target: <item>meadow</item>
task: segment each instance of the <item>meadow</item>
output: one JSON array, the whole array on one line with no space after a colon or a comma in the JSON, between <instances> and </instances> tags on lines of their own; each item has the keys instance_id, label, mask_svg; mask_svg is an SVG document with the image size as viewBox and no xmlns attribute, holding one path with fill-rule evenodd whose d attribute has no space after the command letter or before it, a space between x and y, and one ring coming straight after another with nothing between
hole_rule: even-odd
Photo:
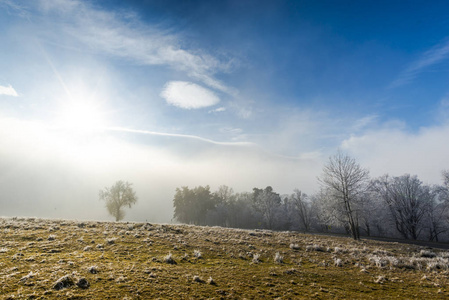
<instances>
[{"instance_id":1,"label":"meadow","mask_svg":"<svg viewBox=\"0 0 449 300\"><path fill-rule=\"evenodd\" d=\"M286 299L317 298L384 299L392 298L427 299L448 298L449 251L415 245L367 240L355 241L349 238L262 230L248 230L182 225L172 225L141 223L53 220L30 218L0 218L0 299L158 299L265 299L269 298Z\"/></svg>"}]
</instances>

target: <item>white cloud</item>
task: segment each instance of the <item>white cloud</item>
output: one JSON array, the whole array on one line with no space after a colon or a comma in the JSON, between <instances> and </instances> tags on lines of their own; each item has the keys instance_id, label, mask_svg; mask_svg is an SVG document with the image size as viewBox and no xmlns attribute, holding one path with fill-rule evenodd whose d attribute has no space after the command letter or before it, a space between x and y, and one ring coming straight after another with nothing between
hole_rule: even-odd
<instances>
[{"instance_id":1,"label":"white cloud","mask_svg":"<svg viewBox=\"0 0 449 300\"><path fill-rule=\"evenodd\" d=\"M0 86L0 95L4 95L9 96L18 97L18 95L14 88L10 85L8 86Z\"/></svg>"},{"instance_id":2,"label":"white cloud","mask_svg":"<svg viewBox=\"0 0 449 300\"><path fill-rule=\"evenodd\" d=\"M166 84L160 95L163 98L167 101L167 103L181 108L188 109L195 109L207 107L215 105L219 103L220 99L210 90L193 83L189 82L179 81L171 81Z\"/></svg>"},{"instance_id":3,"label":"white cloud","mask_svg":"<svg viewBox=\"0 0 449 300\"><path fill-rule=\"evenodd\" d=\"M399 127L390 126L346 139L342 143L342 148L356 157L362 165L369 168L373 176L377 177L386 173L396 176L402 175L406 173L415 174L419 176L421 180L431 183L441 183L441 171L444 169L449 169L449 143L446 142L449 136L449 125L447 125L423 128L418 133L410 133Z\"/></svg>"}]
</instances>

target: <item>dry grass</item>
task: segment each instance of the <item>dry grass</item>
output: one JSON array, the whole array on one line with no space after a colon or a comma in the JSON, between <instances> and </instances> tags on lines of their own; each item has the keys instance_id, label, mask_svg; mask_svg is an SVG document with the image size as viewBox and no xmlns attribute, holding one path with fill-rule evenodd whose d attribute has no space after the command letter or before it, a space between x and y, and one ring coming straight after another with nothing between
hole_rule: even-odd
<instances>
[{"instance_id":1,"label":"dry grass","mask_svg":"<svg viewBox=\"0 0 449 300\"><path fill-rule=\"evenodd\" d=\"M102 299L113 298L142 299L161 298L165 299L184 298L246 298L250 299L273 298L341 298L362 299L408 298L435 299L448 297L449 253L411 245L364 240L357 242L347 238L307 235L289 232L254 231L181 225L162 225L135 223L85 222L14 218L0 219L0 294L2 299Z\"/></svg>"}]
</instances>

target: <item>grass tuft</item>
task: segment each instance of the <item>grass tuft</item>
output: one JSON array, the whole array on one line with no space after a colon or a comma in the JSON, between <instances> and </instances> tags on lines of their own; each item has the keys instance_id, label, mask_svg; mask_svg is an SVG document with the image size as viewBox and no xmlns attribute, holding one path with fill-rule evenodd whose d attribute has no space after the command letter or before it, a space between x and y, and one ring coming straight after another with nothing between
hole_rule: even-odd
<instances>
[{"instance_id":1,"label":"grass tuft","mask_svg":"<svg viewBox=\"0 0 449 300\"><path fill-rule=\"evenodd\" d=\"M163 258L163 259L166 263L171 264L176 264L176 261L175 261L171 252L168 252L170 253Z\"/></svg>"},{"instance_id":2,"label":"grass tuft","mask_svg":"<svg viewBox=\"0 0 449 300\"><path fill-rule=\"evenodd\" d=\"M284 263L283 262L283 256L278 252L276 252L274 258L274 262L280 264Z\"/></svg>"}]
</instances>

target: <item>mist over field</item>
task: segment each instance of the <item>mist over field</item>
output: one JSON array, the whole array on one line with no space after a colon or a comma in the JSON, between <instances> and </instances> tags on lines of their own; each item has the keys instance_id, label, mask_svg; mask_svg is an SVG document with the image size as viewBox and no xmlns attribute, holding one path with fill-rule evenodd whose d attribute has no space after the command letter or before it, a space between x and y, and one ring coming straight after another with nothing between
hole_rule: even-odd
<instances>
[{"instance_id":1,"label":"mist over field","mask_svg":"<svg viewBox=\"0 0 449 300\"><path fill-rule=\"evenodd\" d=\"M132 183L139 199L137 205L130 210L126 219L135 221L170 222L173 215L173 195L177 187L186 186L192 187L209 184L213 189L224 184L231 186L237 191L251 191L254 186L266 186L272 184L290 193L298 180L311 190L316 186L316 178L307 174L302 174L301 169L318 171L321 167L315 159L284 158L268 153L253 145L219 145L195 139L178 137L173 140L169 137L148 135L141 144L120 140L114 135L102 134L101 136L77 137L68 140L57 133L43 130L34 134L38 137L32 143L28 143L28 138L21 140L16 136L2 139L10 146L1 150L3 159L2 196L3 213L7 216L30 216L54 218L95 219L107 219L108 215L98 197L99 190L111 185L117 180L122 179ZM31 125L27 130L36 131L36 125ZM62 139L55 141L55 137Z\"/></svg>"}]
</instances>

